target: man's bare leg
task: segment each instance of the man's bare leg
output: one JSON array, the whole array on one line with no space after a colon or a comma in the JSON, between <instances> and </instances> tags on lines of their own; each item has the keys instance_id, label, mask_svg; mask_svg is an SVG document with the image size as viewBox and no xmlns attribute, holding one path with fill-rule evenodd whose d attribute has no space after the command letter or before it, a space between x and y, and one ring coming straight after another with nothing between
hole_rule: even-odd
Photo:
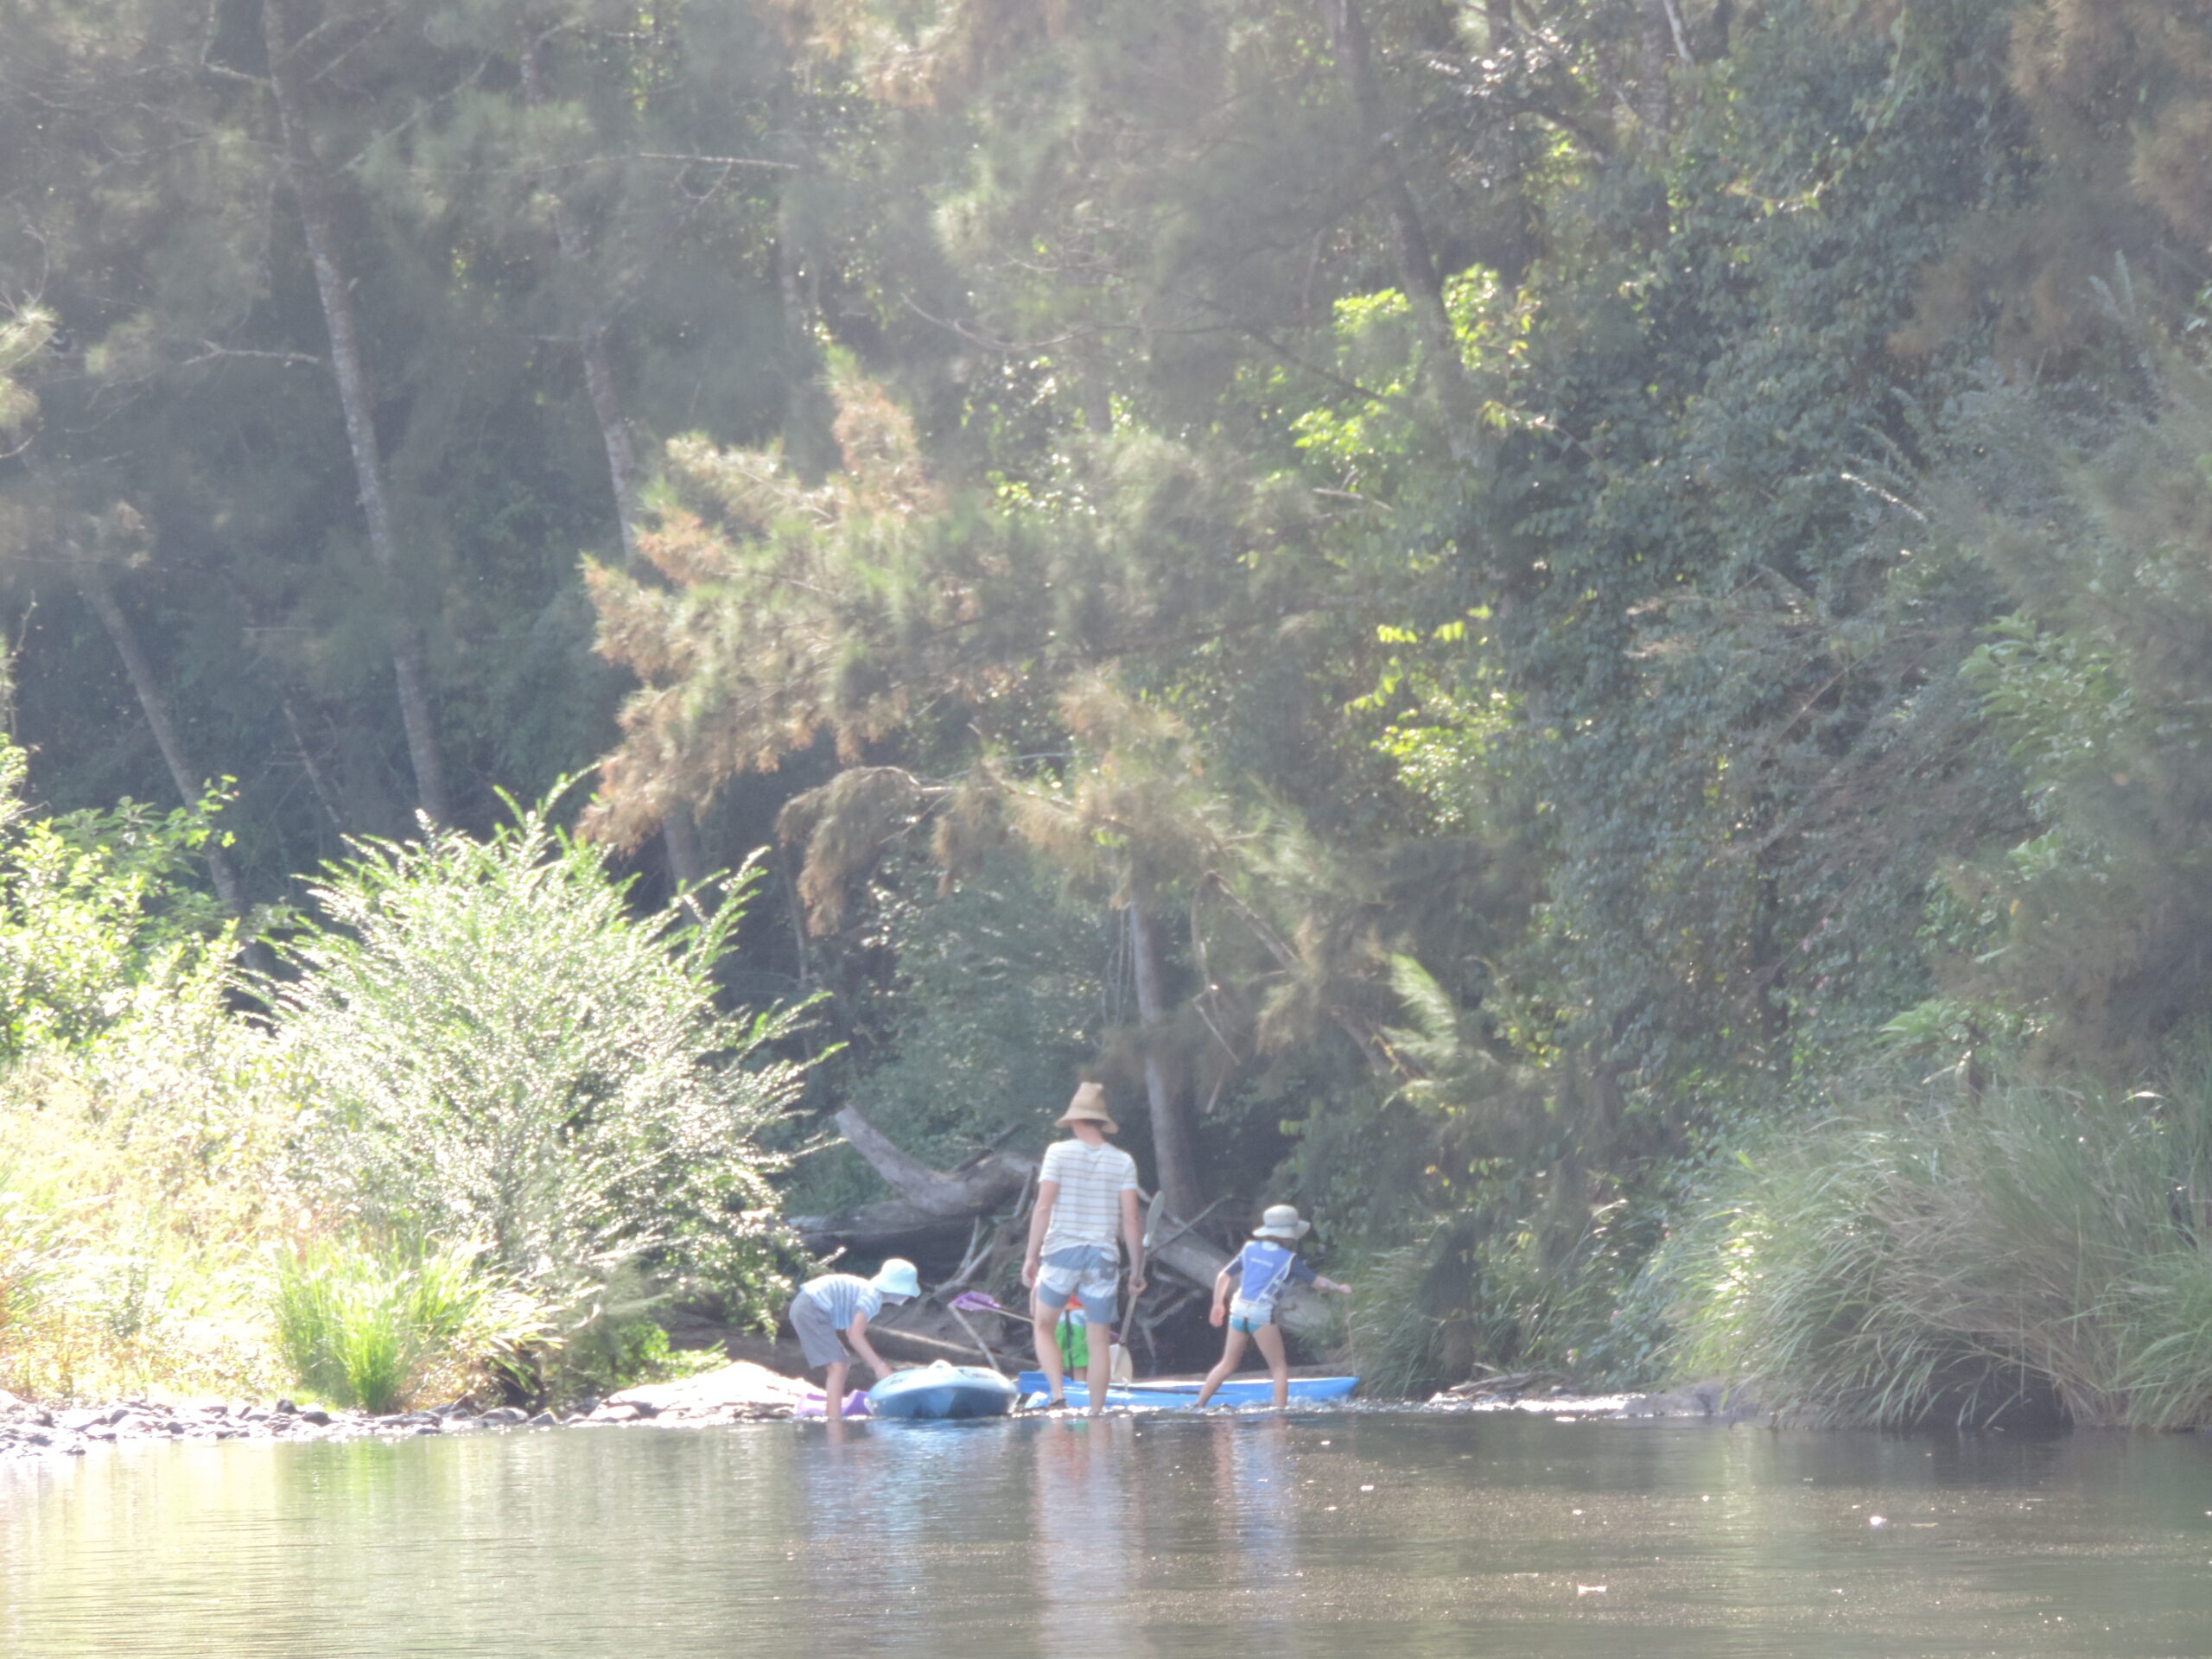
<instances>
[{"instance_id":1,"label":"man's bare leg","mask_svg":"<svg viewBox=\"0 0 2212 1659\"><path fill-rule=\"evenodd\" d=\"M1061 1311L1049 1308L1033 1296L1033 1335L1036 1356L1047 1381L1047 1394L1054 1407L1065 1404L1065 1383L1062 1356L1057 1343L1056 1329Z\"/></svg>"},{"instance_id":2,"label":"man's bare leg","mask_svg":"<svg viewBox=\"0 0 2212 1659\"><path fill-rule=\"evenodd\" d=\"M849 1366L845 1361L832 1362L826 1369L824 1387L825 1418L831 1421L842 1421Z\"/></svg>"},{"instance_id":3,"label":"man's bare leg","mask_svg":"<svg viewBox=\"0 0 2212 1659\"><path fill-rule=\"evenodd\" d=\"M1102 1322L1093 1321L1089 1325L1089 1351L1086 1379L1089 1389L1088 1415L1096 1417L1103 1414L1111 1376L1111 1346L1107 1336L1108 1326Z\"/></svg>"}]
</instances>

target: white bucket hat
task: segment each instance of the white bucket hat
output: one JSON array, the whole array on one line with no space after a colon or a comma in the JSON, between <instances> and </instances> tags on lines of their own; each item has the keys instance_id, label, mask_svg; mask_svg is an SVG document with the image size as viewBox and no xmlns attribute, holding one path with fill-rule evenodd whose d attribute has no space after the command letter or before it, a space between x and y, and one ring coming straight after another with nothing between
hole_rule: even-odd
<instances>
[{"instance_id":1,"label":"white bucket hat","mask_svg":"<svg viewBox=\"0 0 2212 1659\"><path fill-rule=\"evenodd\" d=\"M870 1282L886 1296L903 1300L919 1296L920 1291L917 1272L912 1263L902 1258L893 1257L886 1260Z\"/></svg>"},{"instance_id":2,"label":"white bucket hat","mask_svg":"<svg viewBox=\"0 0 2212 1659\"><path fill-rule=\"evenodd\" d=\"M1295 1242L1309 1231L1311 1224L1300 1218L1294 1206L1288 1205L1275 1205L1264 1210L1261 1226L1255 1230L1253 1236L1271 1238L1287 1243Z\"/></svg>"}]
</instances>

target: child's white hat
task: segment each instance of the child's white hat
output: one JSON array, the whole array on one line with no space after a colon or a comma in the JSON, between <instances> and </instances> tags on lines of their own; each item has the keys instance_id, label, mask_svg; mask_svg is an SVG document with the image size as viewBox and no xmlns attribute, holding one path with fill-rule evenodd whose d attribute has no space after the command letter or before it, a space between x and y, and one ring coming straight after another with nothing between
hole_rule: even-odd
<instances>
[{"instance_id":1,"label":"child's white hat","mask_svg":"<svg viewBox=\"0 0 2212 1659\"><path fill-rule=\"evenodd\" d=\"M1277 1205L1268 1207L1263 1213L1262 1225L1255 1230L1254 1236L1271 1238L1287 1243L1295 1242L1309 1231L1311 1224L1300 1218L1294 1206L1288 1205Z\"/></svg>"}]
</instances>

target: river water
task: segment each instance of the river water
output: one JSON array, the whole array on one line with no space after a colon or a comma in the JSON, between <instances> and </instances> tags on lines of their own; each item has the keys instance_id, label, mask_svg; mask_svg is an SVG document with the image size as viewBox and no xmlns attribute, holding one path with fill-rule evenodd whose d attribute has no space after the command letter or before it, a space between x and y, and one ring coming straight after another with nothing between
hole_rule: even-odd
<instances>
[{"instance_id":1,"label":"river water","mask_svg":"<svg viewBox=\"0 0 2212 1659\"><path fill-rule=\"evenodd\" d=\"M822 1425L547 1432L344 1444L127 1446L67 1463L0 1468L0 1653L16 1659L208 1655L238 1659L525 1655L533 1659L690 1659L726 1656L1324 1656L2202 1655L2212 1651L2212 1437L1904 1437L1551 1421L1516 1414L1356 1414L851 1427L835 1442Z\"/></svg>"}]
</instances>

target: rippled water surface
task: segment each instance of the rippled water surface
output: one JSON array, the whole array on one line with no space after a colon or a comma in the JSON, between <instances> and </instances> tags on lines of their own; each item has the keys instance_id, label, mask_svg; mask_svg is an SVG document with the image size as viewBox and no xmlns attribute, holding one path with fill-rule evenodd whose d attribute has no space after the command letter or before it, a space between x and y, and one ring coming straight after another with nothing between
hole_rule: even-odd
<instances>
[{"instance_id":1,"label":"rippled water surface","mask_svg":"<svg viewBox=\"0 0 2212 1659\"><path fill-rule=\"evenodd\" d=\"M570 1432L316 1446L143 1446L51 1466L0 1469L0 1651L13 1659L130 1655L299 1659L412 1654L674 1659L732 1655L2201 1655L2212 1651L2212 1452L2198 1437L1904 1439L1461 1416L1368 1414L854 1427L834 1444L821 1426Z\"/></svg>"}]
</instances>

